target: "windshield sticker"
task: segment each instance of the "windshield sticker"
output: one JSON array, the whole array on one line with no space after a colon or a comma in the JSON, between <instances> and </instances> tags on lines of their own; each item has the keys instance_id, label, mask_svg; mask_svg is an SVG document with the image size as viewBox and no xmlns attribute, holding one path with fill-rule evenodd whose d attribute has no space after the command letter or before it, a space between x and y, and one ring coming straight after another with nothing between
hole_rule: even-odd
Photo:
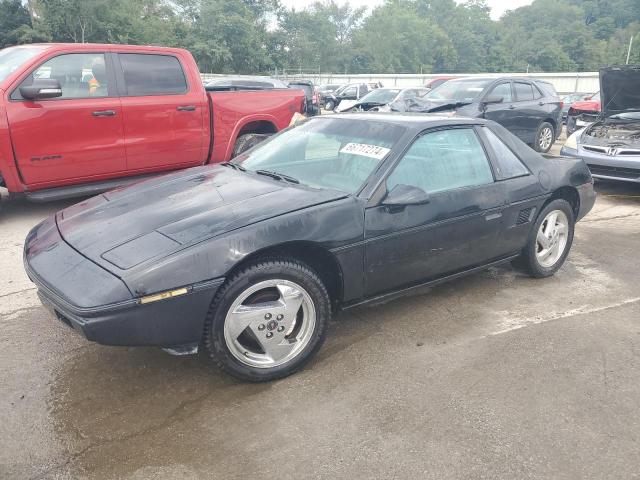
<instances>
[{"instance_id":1,"label":"windshield sticker","mask_svg":"<svg viewBox=\"0 0 640 480\"><path fill-rule=\"evenodd\" d=\"M356 143L347 143L340 151L340 153L358 155L365 156L373 159L382 160L390 151L390 149L383 147L375 145L364 144Z\"/></svg>"}]
</instances>

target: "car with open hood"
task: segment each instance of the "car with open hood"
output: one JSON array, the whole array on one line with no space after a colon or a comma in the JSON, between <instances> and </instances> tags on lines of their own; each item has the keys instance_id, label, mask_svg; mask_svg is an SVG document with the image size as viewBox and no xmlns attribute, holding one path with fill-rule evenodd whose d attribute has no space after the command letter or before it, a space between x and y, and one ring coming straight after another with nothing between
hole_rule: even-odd
<instances>
[{"instance_id":1,"label":"car with open hood","mask_svg":"<svg viewBox=\"0 0 640 480\"><path fill-rule=\"evenodd\" d=\"M499 123L537 151L547 153L562 130L562 104L553 86L549 83L528 78L516 77L466 77L449 80L419 98L395 101L389 104L391 110L403 112L437 113L453 116L485 118Z\"/></svg>"},{"instance_id":2,"label":"car with open hood","mask_svg":"<svg viewBox=\"0 0 640 480\"><path fill-rule=\"evenodd\" d=\"M109 345L154 345L176 354L195 353L201 345L223 370L243 380L262 381L283 377L301 368L321 346L332 312L390 298L397 295L516 259L534 278L552 276L562 265L572 245L574 224L592 208L595 199L591 175L581 159L543 158L493 121L378 112L317 116L274 136L227 163L199 167L156 178L100 195L60 211L32 229L25 241L24 263L43 303L58 320L92 341Z\"/></svg>"},{"instance_id":3,"label":"car with open hood","mask_svg":"<svg viewBox=\"0 0 640 480\"><path fill-rule=\"evenodd\" d=\"M600 71L601 100L602 108L597 120L593 123L573 133L567 140L561 151L563 155L582 158L588 165L594 177L604 179L632 182L640 182L640 65L626 65L605 68Z\"/></svg>"}]
</instances>

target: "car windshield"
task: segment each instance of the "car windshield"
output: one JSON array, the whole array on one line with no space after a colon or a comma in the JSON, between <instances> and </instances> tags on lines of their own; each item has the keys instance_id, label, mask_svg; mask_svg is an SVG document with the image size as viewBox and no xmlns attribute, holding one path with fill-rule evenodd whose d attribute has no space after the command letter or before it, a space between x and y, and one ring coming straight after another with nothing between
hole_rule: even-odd
<instances>
[{"instance_id":1,"label":"car windshield","mask_svg":"<svg viewBox=\"0 0 640 480\"><path fill-rule=\"evenodd\" d=\"M0 82L4 81L8 76L23 64L43 51L48 47L44 46L18 46L4 49L0 51Z\"/></svg>"},{"instance_id":2,"label":"car windshield","mask_svg":"<svg viewBox=\"0 0 640 480\"><path fill-rule=\"evenodd\" d=\"M339 190L352 194L357 192L380 163L387 155L405 131L404 127L373 121L356 121L344 118L314 118L294 128L286 130L236 158L233 162L251 171L284 175L302 184L317 188Z\"/></svg>"},{"instance_id":3,"label":"car windshield","mask_svg":"<svg viewBox=\"0 0 640 480\"><path fill-rule=\"evenodd\" d=\"M423 97L428 100L442 102L473 102L493 80L487 79L466 79L464 80L451 80L435 88Z\"/></svg>"},{"instance_id":4,"label":"car windshield","mask_svg":"<svg viewBox=\"0 0 640 480\"><path fill-rule=\"evenodd\" d=\"M376 89L362 97L360 100L360 103L378 103L385 104L390 102L394 100L401 90L399 89Z\"/></svg>"}]
</instances>

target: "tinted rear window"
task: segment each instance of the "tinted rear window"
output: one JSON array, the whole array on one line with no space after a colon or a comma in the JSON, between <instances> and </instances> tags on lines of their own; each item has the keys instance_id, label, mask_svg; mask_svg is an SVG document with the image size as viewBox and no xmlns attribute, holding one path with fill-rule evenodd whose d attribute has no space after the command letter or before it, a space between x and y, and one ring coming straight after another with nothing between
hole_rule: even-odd
<instances>
[{"instance_id":1,"label":"tinted rear window","mask_svg":"<svg viewBox=\"0 0 640 480\"><path fill-rule=\"evenodd\" d=\"M165 55L143 54L119 54L121 64L125 82L126 94L130 96L141 96L185 93L187 89L186 79L179 61L176 57Z\"/></svg>"},{"instance_id":2,"label":"tinted rear window","mask_svg":"<svg viewBox=\"0 0 640 480\"><path fill-rule=\"evenodd\" d=\"M533 88L531 84L519 82L514 82L514 85L516 93L516 97L517 101L522 101L533 100L534 97L533 92Z\"/></svg>"}]
</instances>

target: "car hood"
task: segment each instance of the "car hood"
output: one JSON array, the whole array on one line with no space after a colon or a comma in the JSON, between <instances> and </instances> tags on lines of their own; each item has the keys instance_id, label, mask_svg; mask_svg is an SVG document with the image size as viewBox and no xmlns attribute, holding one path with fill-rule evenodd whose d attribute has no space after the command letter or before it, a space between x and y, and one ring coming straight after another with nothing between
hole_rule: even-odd
<instances>
[{"instance_id":1,"label":"car hood","mask_svg":"<svg viewBox=\"0 0 640 480\"><path fill-rule=\"evenodd\" d=\"M600 70L600 81L601 93L602 113L605 118L621 112L635 110L640 111L640 65L628 65L617 67L609 67Z\"/></svg>"},{"instance_id":2,"label":"car hood","mask_svg":"<svg viewBox=\"0 0 640 480\"><path fill-rule=\"evenodd\" d=\"M155 178L97 196L58 212L56 218L59 231L66 242L86 257L112 271L116 269L125 270L152 259L166 256L190 245L244 226L293 211L346 197L344 192L313 189L222 166L204 166Z\"/></svg>"}]
</instances>

